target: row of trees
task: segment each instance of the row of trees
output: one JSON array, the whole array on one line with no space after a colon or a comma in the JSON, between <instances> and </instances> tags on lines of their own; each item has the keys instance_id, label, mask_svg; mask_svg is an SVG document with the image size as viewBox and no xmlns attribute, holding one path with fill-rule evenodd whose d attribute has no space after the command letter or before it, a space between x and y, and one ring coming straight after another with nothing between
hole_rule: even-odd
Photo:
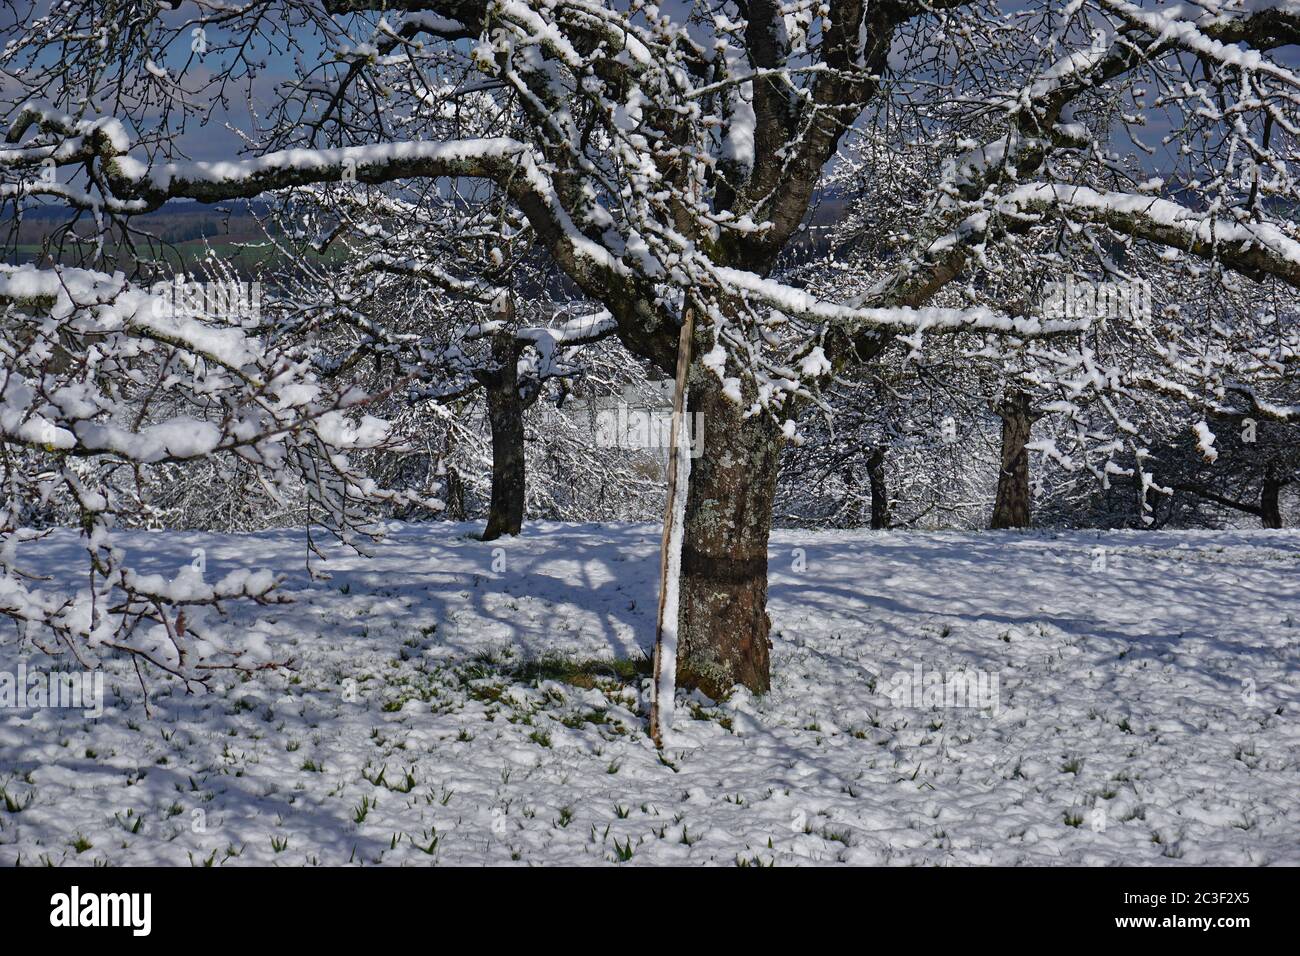
<instances>
[{"instance_id":1,"label":"row of trees","mask_svg":"<svg viewBox=\"0 0 1300 956\"><path fill-rule=\"evenodd\" d=\"M688 410L706 424L703 454L690 468L679 584L677 681L718 696L735 684L768 689L767 549L784 451L806 447L834 422L880 447L949 401L1002 419L997 524L1028 520L1028 450L1070 474L1134 488L1145 521L1158 521L1151 439L1194 442L1201 459L1236 458L1221 423L1277 426L1279 450L1294 419L1300 241L1296 221L1300 79L1286 61L1300 39L1300 6L1292 0L1237 0L1152 6L1118 0L1002 4L992 0L706 0L669 11L640 0L253 0L232 4L139 2L60 5L33 21L17 10L0 61L7 123L0 200L61 202L119 248L148 243L136 217L169 201L277 197L289 214L294 251L344 249L342 269L298 268L300 285L253 327L233 329L130 306L137 261L117 276L63 269L8 270L4 276L6 380L0 425L10 457L3 610L28 628L50 627L69 648L153 621L154 643L116 642L136 655L165 639L175 653L161 662L192 676L175 608L227 596L143 585L112 559L111 523L124 509L121 475L228 455L275 487L294 463L318 511L348 543L360 545L370 508L433 505L424 489L386 491L360 466L383 457L395 431L362 415L402 398L425 416L478 392L486 398L493 440L492 534L517 531L525 490L518 476L527 406L584 374L582 355L610 336L651 376L674 375L683 324L692 328ZM60 604L28 586L13 545L31 534L19 502L59 494L76 503L92 560L91 593ZM247 145L221 162L187 161L183 151L195 126L226 120ZM847 204L826 256L808 257L804 233L824 196ZM1063 300L1059 286L1076 280L1115 295ZM559 314L530 308L545 297L580 304ZM1177 486L1219 495L1190 469ZM1289 479L1282 450L1266 485ZM243 124L233 118L236 89L250 106Z\"/></svg>"}]
</instances>

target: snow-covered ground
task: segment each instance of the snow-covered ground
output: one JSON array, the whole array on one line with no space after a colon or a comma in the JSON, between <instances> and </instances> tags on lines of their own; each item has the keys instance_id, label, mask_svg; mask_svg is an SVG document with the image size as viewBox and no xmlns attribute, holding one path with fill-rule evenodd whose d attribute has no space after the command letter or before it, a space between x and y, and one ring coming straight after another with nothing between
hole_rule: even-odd
<instances>
[{"instance_id":1,"label":"snow-covered ground","mask_svg":"<svg viewBox=\"0 0 1300 956\"><path fill-rule=\"evenodd\" d=\"M399 526L373 558L337 557L331 582L307 583L301 533L221 536L169 532L126 536L127 548L151 569L172 573L204 547L209 581L237 567L266 567L287 575L295 604L235 613L296 657L295 668L187 696L166 680L150 679L152 718L145 717L133 669L114 663L100 719L65 710L0 711L0 863L237 864L441 863L1300 864L1300 653L1300 534L1286 532L1061 534L777 533L771 549L774 690L761 700L740 692L722 704L684 699L662 759L645 736L645 681L624 667L580 662L643 656L653 635L658 528L533 524L518 541L475 542L464 525ZM901 695L903 676L973 676L984 706L945 706ZM50 668L51 661L4 638L0 670ZM76 568L76 538L69 532L41 545L52 570Z\"/></svg>"}]
</instances>

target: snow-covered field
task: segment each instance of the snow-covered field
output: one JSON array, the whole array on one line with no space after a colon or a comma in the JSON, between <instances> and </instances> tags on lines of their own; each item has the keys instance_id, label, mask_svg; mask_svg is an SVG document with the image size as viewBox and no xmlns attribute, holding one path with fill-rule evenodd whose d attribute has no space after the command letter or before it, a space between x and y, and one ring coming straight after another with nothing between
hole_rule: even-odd
<instances>
[{"instance_id":1,"label":"snow-covered field","mask_svg":"<svg viewBox=\"0 0 1300 956\"><path fill-rule=\"evenodd\" d=\"M774 691L763 699L684 700L663 758L645 738L646 682L629 667L582 662L642 657L653 635L658 528L533 524L519 540L482 544L462 525L396 526L374 558L338 557L331 582L307 583L301 533L216 536L172 532L126 536L128 550L151 569L173 573L204 547L209 581L236 567L267 567L289 576L293 605L235 613L295 657L295 670L227 682L211 694L187 696L165 680L150 679L152 718L145 717L133 669L115 663L98 720L68 710L0 711L0 864L427 864L431 863L1300 864L1300 597L1300 534L1287 532L1058 534L778 533L771 547ZM901 677L959 672L990 695L969 708L900 697ZM0 670L51 668L51 661L5 637ZM51 570L76 568L76 538L70 532L43 544Z\"/></svg>"}]
</instances>

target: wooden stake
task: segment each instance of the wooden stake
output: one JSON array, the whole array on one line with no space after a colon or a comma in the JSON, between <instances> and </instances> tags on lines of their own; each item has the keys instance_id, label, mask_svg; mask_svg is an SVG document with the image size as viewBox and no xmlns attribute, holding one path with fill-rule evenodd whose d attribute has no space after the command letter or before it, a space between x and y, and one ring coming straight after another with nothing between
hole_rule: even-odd
<instances>
[{"instance_id":1,"label":"wooden stake","mask_svg":"<svg viewBox=\"0 0 1300 956\"><path fill-rule=\"evenodd\" d=\"M670 560L669 548L677 497L679 493L677 480L680 451L679 430L684 425L686 382L691 360L694 318L693 310L688 306L685 310L679 341L672 418L670 426L670 451L667 480L667 500L661 547L661 569L656 631L653 658L653 682L650 721L650 736L656 747L663 749L663 730L661 723L660 689L663 660L663 626ZM676 659L670 665L676 667Z\"/></svg>"}]
</instances>

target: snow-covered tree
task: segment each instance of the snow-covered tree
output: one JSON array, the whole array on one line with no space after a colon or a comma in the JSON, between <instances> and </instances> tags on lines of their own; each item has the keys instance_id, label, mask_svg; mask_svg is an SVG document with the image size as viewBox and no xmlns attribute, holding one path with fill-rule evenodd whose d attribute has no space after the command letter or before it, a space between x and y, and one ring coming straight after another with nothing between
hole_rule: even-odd
<instances>
[{"instance_id":1,"label":"snow-covered tree","mask_svg":"<svg viewBox=\"0 0 1300 956\"><path fill-rule=\"evenodd\" d=\"M1294 0L1240 0L1150 8L1121 0L1017 4L955 0L810 0L701 3L672 11L638 0L250 0L238 6L139 4L62 6L24 26L2 54L10 126L0 165L23 174L2 195L59 199L102 219L105 229L129 230L130 216L184 196L207 202L332 181L490 180L577 289L606 312L630 352L672 374L683 320L694 319L689 408L705 420L705 452L691 470L681 562L679 679L716 695L738 682L758 691L768 688L767 541L782 445L795 435L799 404L816 400L838 371L872 361L898 335L918 351L937 333L985 334L985 351L1020 350L1053 371L1041 384L1110 415L1108 392L1123 388L1124 356L1108 356L1092 321L987 305L977 287L1005 247L1036 257L1046 234L1094 244L1100 266L1126 281L1133 278L1107 249L1158 246L1205 263L1216 281L1234 270L1253 282L1300 285L1300 246L1294 221L1298 78L1274 52L1300 40L1300 13ZM889 142L931 154L895 221L906 222L881 278L845 302L780 281L782 256L799 238L823 174L852 130L875 124ZM247 125L248 156L217 162L185 161L178 134L233 83L257 77L266 48L294 50L295 71L262 124ZM1166 145L1179 164L1162 182L1136 176L1146 118L1167 119ZM447 105L444 130L407 133L432 97ZM460 102L477 101L462 131ZM1167 387L1202 388L1171 376ZM42 165L64 175L31 177Z\"/></svg>"}]
</instances>

